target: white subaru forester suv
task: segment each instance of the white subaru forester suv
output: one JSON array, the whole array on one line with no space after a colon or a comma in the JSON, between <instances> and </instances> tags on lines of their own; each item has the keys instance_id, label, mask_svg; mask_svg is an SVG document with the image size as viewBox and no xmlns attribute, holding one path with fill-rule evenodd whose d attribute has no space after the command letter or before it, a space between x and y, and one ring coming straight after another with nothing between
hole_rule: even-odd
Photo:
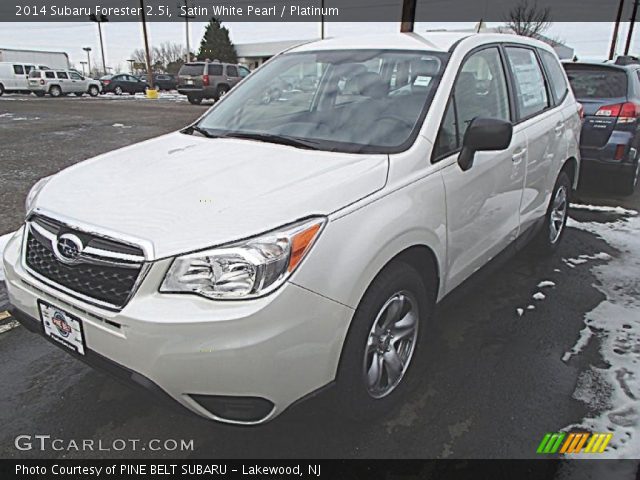
<instances>
[{"instance_id":1,"label":"white subaru forester suv","mask_svg":"<svg viewBox=\"0 0 640 480\"><path fill-rule=\"evenodd\" d=\"M554 50L539 41L508 35L431 33L333 39L304 44L277 56L241 82L199 120L183 130L96 157L38 182L28 196L26 224L10 241L3 255L9 296L15 318L75 356L178 403L207 418L235 424L258 424L274 418L295 402L331 385L344 408L363 416L385 412L403 399L423 373L426 342L437 319L430 318L434 304L499 254L532 238L541 250L554 251L563 236L570 194L578 179L580 114ZM284 86L276 100L264 102L264 90L275 84Z\"/></svg>"}]
</instances>

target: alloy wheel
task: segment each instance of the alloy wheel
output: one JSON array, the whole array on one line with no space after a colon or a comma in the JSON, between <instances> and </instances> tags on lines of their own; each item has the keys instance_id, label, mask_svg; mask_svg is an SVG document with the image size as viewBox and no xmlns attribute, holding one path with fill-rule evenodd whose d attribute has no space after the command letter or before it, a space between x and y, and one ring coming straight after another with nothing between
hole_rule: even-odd
<instances>
[{"instance_id":1,"label":"alloy wheel","mask_svg":"<svg viewBox=\"0 0 640 480\"><path fill-rule=\"evenodd\" d=\"M368 393L372 397L378 399L389 395L400 383L409 366L414 353L418 335L419 321L418 303L412 294L406 291L401 291L393 295L383 304L374 321L367 339L363 364L363 374Z\"/></svg>"},{"instance_id":2,"label":"alloy wheel","mask_svg":"<svg viewBox=\"0 0 640 480\"><path fill-rule=\"evenodd\" d=\"M558 189L553 200L550 216L550 222L549 226L550 240L551 244L555 244L559 239L564 228L568 209L568 198L566 186L561 185Z\"/></svg>"}]
</instances>

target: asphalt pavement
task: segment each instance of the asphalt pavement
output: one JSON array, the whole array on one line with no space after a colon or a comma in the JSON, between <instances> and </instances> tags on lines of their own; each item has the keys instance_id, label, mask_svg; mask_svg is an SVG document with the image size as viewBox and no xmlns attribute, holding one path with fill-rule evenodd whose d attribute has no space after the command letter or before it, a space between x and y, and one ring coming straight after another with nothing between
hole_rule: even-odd
<instances>
[{"instance_id":1,"label":"asphalt pavement","mask_svg":"<svg viewBox=\"0 0 640 480\"><path fill-rule=\"evenodd\" d=\"M569 267L564 259L605 252L614 257L624 256L595 234L571 227L556 255L541 259L526 248L507 263L445 299L438 308L425 379L405 406L374 423L362 424L335 414L322 396L294 407L273 422L260 427L242 428L221 425L168 409L85 365L21 326L0 334L0 457L18 458L57 457L163 457L274 458L532 458L542 437L593 414L598 404L588 404L573 397L581 372L603 364L597 342L591 342L584 351L565 362L562 357L574 344L584 326L584 315L605 299L592 270L604 257ZM181 128L207 109L169 100L41 99L16 96L0 97L0 235L17 229L23 220L25 195L36 180L91 156ZM66 441L92 439L108 446L118 439L140 439L142 445L151 439L193 440L192 451L112 450L81 451L45 449L18 450L14 445L16 436L43 434ZM640 210L640 194L620 199L599 185L581 193L580 202ZM612 214L573 209L572 216L583 221L598 221ZM554 281L541 302L531 299L541 281ZM5 286L0 282L0 312L6 308ZM520 317L517 307L535 306Z\"/></svg>"}]
</instances>

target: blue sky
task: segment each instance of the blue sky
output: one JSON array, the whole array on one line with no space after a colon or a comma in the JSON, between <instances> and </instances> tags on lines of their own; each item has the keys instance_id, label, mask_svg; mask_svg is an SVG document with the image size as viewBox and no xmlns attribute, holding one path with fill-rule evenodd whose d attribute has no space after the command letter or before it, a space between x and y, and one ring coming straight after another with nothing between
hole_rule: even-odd
<instances>
[{"instance_id":1,"label":"blue sky","mask_svg":"<svg viewBox=\"0 0 640 480\"><path fill-rule=\"evenodd\" d=\"M78 62L87 58L81 47L92 46L92 64L100 63L99 43L96 23L53 23L43 22L39 23L3 23L0 32L0 48L22 48L64 51L68 53L72 62L79 66ZM552 25L546 35L559 38L575 49L579 59L603 59L608 53L613 24L604 22L582 23L558 23ZM236 43L263 42L277 40L309 39L319 37L319 23L287 23L285 29L281 23L262 23L234 22L225 25L230 29L232 40ZM142 36L140 23L104 23L105 55L109 67L127 69L127 60L134 49L142 47ZM344 36L375 32L394 32L399 28L397 23L328 23L326 27L326 36ZM149 23L150 43L158 44L167 40L185 45L185 28L183 23ZM417 23L415 30L419 32L437 28L472 28L474 23ZM197 48L204 29L205 23L192 23L190 31L192 49ZM640 25L635 29L631 52L640 55L640 43L638 37L640 30ZM620 30L619 49L623 48L629 23L623 23ZM500 23L489 23L488 26L496 26Z\"/></svg>"}]
</instances>

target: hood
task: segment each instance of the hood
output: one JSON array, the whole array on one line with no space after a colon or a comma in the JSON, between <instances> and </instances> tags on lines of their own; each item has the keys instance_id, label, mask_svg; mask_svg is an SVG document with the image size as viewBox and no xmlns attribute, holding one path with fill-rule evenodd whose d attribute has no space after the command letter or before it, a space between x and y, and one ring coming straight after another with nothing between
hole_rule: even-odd
<instances>
[{"instance_id":1,"label":"hood","mask_svg":"<svg viewBox=\"0 0 640 480\"><path fill-rule=\"evenodd\" d=\"M256 141L235 139L212 139L177 133L173 133L105 154L75 165L55 175L43 188L35 200L34 209L74 224L117 238L134 239L145 245L150 260L210 247L260 234L307 216L319 214L327 215L380 189L385 185L388 168L388 155L351 154L306 150Z\"/></svg>"}]
</instances>

